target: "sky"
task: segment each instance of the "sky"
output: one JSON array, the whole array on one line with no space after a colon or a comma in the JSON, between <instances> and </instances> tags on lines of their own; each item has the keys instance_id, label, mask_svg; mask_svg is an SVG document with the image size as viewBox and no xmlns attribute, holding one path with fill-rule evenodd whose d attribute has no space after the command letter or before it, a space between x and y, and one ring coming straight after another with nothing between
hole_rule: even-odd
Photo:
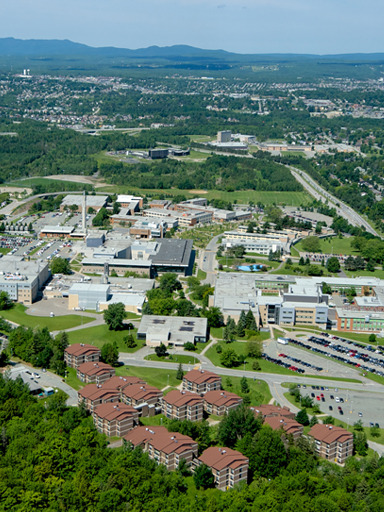
<instances>
[{"instance_id":1,"label":"sky","mask_svg":"<svg viewBox=\"0 0 384 512\"><path fill-rule=\"evenodd\" d=\"M382 25L384 18L384 0L231 0L116 0L1 0L0 5L0 37L13 37L23 39L67 39L92 46L111 46L135 49L153 45L164 46L185 44L208 49L220 49L241 53L309 53L322 54L384 52L384 41Z\"/></svg>"}]
</instances>

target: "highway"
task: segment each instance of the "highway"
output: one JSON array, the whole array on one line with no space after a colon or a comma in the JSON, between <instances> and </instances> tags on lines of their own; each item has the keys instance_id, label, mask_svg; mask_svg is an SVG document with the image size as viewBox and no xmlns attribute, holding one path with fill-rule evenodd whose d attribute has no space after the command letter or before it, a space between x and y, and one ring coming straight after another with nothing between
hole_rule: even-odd
<instances>
[{"instance_id":1,"label":"highway","mask_svg":"<svg viewBox=\"0 0 384 512\"><path fill-rule=\"evenodd\" d=\"M295 178L315 199L319 200L328 201L329 205L335 208L338 214L347 220L351 225L359 227L365 227L366 230L376 236L380 236L365 219L350 207L328 192L323 188L305 172L296 168L290 166L289 168L292 174Z\"/></svg>"}]
</instances>

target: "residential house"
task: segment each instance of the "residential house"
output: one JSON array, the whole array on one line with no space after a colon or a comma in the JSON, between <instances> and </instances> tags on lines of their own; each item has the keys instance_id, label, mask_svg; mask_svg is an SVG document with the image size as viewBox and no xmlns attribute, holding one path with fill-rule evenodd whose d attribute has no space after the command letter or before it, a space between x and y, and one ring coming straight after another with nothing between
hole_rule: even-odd
<instances>
[{"instance_id":1,"label":"residential house","mask_svg":"<svg viewBox=\"0 0 384 512\"><path fill-rule=\"evenodd\" d=\"M168 470L176 470L183 459L189 467L193 460L198 454L198 444L191 437L175 432L169 432L165 427L159 426L154 426L148 427L140 426L130 431L123 439L131 443L133 447L141 446L144 452L148 453L149 457L160 464L164 464Z\"/></svg>"},{"instance_id":2,"label":"residential house","mask_svg":"<svg viewBox=\"0 0 384 512\"><path fill-rule=\"evenodd\" d=\"M162 398L162 413L168 418L176 419L181 421L185 420L194 421L203 421L203 398L195 393L184 391L173 390Z\"/></svg>"},{"instance_id":3,"label":"residential house","mask_svg":"<svg viewBox=\"0 0 384 512\"><path fill-rule=\"evenodd\" d=\"M268 424L273 430L283 430L287 436L291 435L295 441L300 438L303 434L303 426L295 420L293 419L282 416L269 416L264 419L264 422Z\"/></svg>"},{"instance_id":4,"label":"residential house","mask_svg":"<svg viewBox=\"0 0 384 512\"><path fill-rule=\"evenodd\" d=\"M68 346L64 351L64 360L67 366L72 367L77 369L80 365L86 362L96 362L100 361L101 351L99 348L92 345L81 343Z\"/></svg>"},{"instance_id":5,"label":"residential house","mask_svg":"<svg viewBox=\"0 0 384 512\"><path fill-rule=\"evenodd\" d=\"M210 468L214 476L216 487L221 490L226 490L233 487L243 481L247 482L249 461L247 457L246 457L238 451L227 448L219 447L210 447L204 451L200 457L194 462L195 467L200 464L204 464Z\"/></svg>"},{"instance_id":6,"label":"residential house","mask_svg":"<svg viewBox=\"0 0 384 512\"><path fill-rule=\"evenodd\" d=\"M93 418L96 429L100 432L105 434L110 437L113 436L123 437L125 435L139 423L139 414L137 410L132 407L122 403L105 403L96 407L93 412Z\"/></svg>"},{"instance_id":7,"label":"residential house","mask_svg":"<svg viewBox=\"0 0 384 512\"><path fill-rule=\"evenodd\" d=\"M121 401L134 407L140 412L142 416L152 416L159 412L161 400L163 393L155 387L144 384L133 384L133 385L124 387L121 393Z\"/></svg>"},{"instance_id":8,"label":"residential house","mask_svg":"<svg viewBox=\"0 0 384 512\"><path fill-rule=\"evenodd\" d=\"M317 454L322 458L335 462L339 464L344 464L345 460L353 454L353 434L341 427L337 427L333 425L321 424L317 424L312 427L307 436L314 441Z\"/></svg>"},{"instance_id":9,"label":"residential house","mask_svg":"<svg viewBox=\"0 0 384 512\"><path fill-rule=\"evenodd\" d=\"M238 407L243 401L243 399L234 393L222 390L216 390L210 391L204 394L204 410L209 414L213 414L219 416L227 414L232 410Z\"/></svg>"},{"instance_id":10,"label":"residential house","mask_svg":"<svg viewBox=\"0 0 384 512\"><path fill-rule=\"evenodd\" d=\"M191 370L184 376L183 381L183 390L184 390L200 394L215 390L221 390L221 377L216 374L212 372L200 369L201 370Z\"/></svg>"},{"instance_id":11,"label":"residential house","mask_svg":"<svg viewBox=\"0 0 384 512\"><path fill-rule=\"evenodd\" d=\"M100 385L115 375L115 369L110 365L105 363L99 362L86 362L77 367L77 378L86 384L91 383L95 383Z\"/></svg>"},{"instance_id":12,"label":"residential house","mask_svg":"<svg viewBox=\"0 0 384 512\"><path fill-rule=\"evenodd\" d=\"M264 404L256 407L251 407L251 409L254 413L256 417L261 415L263 419L270 417L283 417L287 419L295 419L295 413L291 412L289 408L285 406L282 407L270 404Z\"/></svg>"}]
</instances>

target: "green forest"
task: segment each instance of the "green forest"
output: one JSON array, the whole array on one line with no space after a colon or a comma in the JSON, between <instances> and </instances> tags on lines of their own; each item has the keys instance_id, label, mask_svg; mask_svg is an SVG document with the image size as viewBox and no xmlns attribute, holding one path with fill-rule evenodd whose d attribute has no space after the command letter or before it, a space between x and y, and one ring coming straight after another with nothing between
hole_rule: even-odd
<instances>
[{"instance_id":1,"label":"green forest","mask_svg":"<svg viewBox=\"0 0 384 512\"><path fill-rule=\"evenodd\" d=\"M237 443L247 447L252 464L253 482L225 493L214 489L196 490L191 476L185 476L185 467L169 474L163 466L158 466L138 449L132 450L129 446L113 449L108 448L105 436L97 433L87 412L79 407L65 407L65 396L60 392L44 401L33 398L20 379L13 381L0 375L0 510L18 512L42 511L59 512L121 512L125 511L144 512L218 512L222 511L239 512L305 512L381 512L384 508L384 460L374 456L349 459L343 468L325 461L317 461L306 445L300 446L282 442L279 435L256 425L254 438L245 436ZM231 425L218 431L221 436L229 435ZM179 427L173 422L172 427Z\"/></svg>"}]
</instances>

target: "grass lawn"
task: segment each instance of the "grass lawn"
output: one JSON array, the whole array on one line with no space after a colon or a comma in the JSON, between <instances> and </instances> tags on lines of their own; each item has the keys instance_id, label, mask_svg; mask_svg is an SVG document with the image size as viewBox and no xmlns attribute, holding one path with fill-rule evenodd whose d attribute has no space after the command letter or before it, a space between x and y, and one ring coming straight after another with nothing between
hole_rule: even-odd
<instances>
[{"instance_id":1,"label":"grass lawn","mask_svg":"<svg viewBox=\"0 0 384 512\"><path fill-rule=\"evenodd\" d=\"M292 371L286 369L268 361L261 359L257 359L260 365L262 372L282 374L285 375L292 375ZM237 354L246 354L246 343L236 341L226 345L223 341L218 343L222 346L223 351L229 348L234 349ZM225 368L225 366L221 364L220 359L221 354L217 353L216 349L217 345L213 345L215 346L209 348L205 354L212 362L216 366ZM252 364L256 359L248 358L245 363L237 367L240 373L242 370L247 371L252 371ZM269 333L260 333L265 334L269 336Z\"/></svg>"},{"instance_id":2,"label":"grass lawn","mask_svg":"<svg viewBox=\"0 0 384 512\"><path fill-rule=\"evenodd\" d=\"M70 315L50 317L31 316L26 314L27 308L21 304L16 304L9 310L1 311L1 316L5 319L27 327L36 328L41 328L46 327L51 331L58 331L67 329L91 322L95 319L84 316L82 317L79 315Z\"/></svg>"},{"instance_id":3,"label":"grass lawn","mask_svg":"<svg viewBox=\"0 0 384 512\"><path fill-rule=\"evenodd\" d=\"M13 181L8 185L12 186L25 187L31 188L34 186L40 185L44 187L51 185L58 187L59 183L62 188L57 190L69 190L73 191L92 190L93 188L90 184L79 183L74 181L62 180L55 180L47 178L25 178L27 179ZM70 184L70 187L67 186Z\"/></svg>"},{"instance_id":4,"label":"grass lawn","mask_svg":"<svg viewBox=\"0 0 384 512\"><path fill-rule=\"evenodd\" d=\"M335 237L325 238L319 239L320 243L321 252L325 254L343 254L356 256L360 253L357 251L351 247L351 242L353 239L353 237L347 237L341 238ZM294 246L297 251L306 252L303 248L303 242L301 241Z\"/></svg>"},{"instance_id":5,"label":"grass lawn","mask_svg":"<svg viewBox=\"0 0 384 512\"><path fill-rule=\"evenodd\" d=\"M166 362L178 364L180 363L183 364L195 364L199 363L199 359L198 359L192 355L191 356L183 355L175 355L171 354L172 359L169 357L159 357L155 354L151 354L147 356L145 356L145 360L156 361Z\"/></svg>"},{"instance_id":6,"label":"grass lawn","mask_svg":"<svg viewBox=\"0 0 384 512\"><path fill-rule=\"evenodd\" d=\"M73 389L78 390L85 386L85 383L81 382L77 377L76 374L76 370L75 368L67 367L67 377L65 381L68 385L72 387Z\"/></svg>"},{"instance_id":7,"label":"grass lawn","mask_svg":"<svg viewBox=\"0 0 384 512\"><path fill-rule=\"evenodd\" d=\"M384 270L380 269L376 269L372 272L367 270L352 271L348 271L343 268L343 269L345 273L348 277L356 277L361 276L376 277L380 279L384 279Z\"/></svg>"},{"instance_id":8,"label":"grass lawn","mask_svg":"<svg viewBox=\"0 0 384 512\"><path fill-rule=\"evenodd\" d=\"M155 416L149 417L141 417L140 420L140 424L144 426L159 426L166 425L168 420L163 414L160 414Z\"/></svg>"},{"instance_id":9,"label":"grass lawn","mask_svg":"<svg viewBox=\"0 0 384 512\"><path fill-rule=\"evenodd\" d=\"M110 343L116 341L120 352L131 353L135 352L144 346L143 342L137 340L137 346L134 348L127 348L123 340L124 337L130 334L136 335L137 329L118 331L113 331L109 330L107 324L97 326L68 332L69 344L80 343L85 343L92 344L100 348L106 343Z\"/></svg>"},{"instance_id":10,"label":"grass lawn","mask_svg":"<svg viewBox=\"0 0 384 512\"><path fill-rule=\"evenodd\" d=\"M264 381L259 379L256 376L252 379L248 378L247 381L250 389L249 396L251 400L251 405L255 405L268 404L272 396L270 392L268 384ZM228 391L233 392L241 396L242 395L240 382L242 377L226 377L222 376L222 385L223 389Z\"/></svg>"},{"instance_id":11,"label":"grass lawn","mask_svg":"<svg viewBox=\"0 0 384 512\"><path fill-rule=\"evenodd\" d=\"M11 250L11 248L0 248L0 254L4 255L10 252Z\"/></svg>"},{"instance_id":12,"label":"grass lawn","mask_svg":"<svg viewBox=\"0 0 384 512\"><path fill-rule=\"evenodd\" d=\"M135 376L141 378L146 381L150 385L162 389L168 385L174 388L180 385L181 381L176 379L177 367L173 370L165 370L156 368L128 366L122 366L117 368L116 369L116 375L123 376Z\"/></svg>"},{"instance_id":13,"label":"grass lawn","mask_svg":"<svg viewBox=\"0 0 384 512\"><path fill-rule=\"evenodd\" d=\"M225 328L221 327L217 328L212 328L211 326L210 331L210 337L211 337L219 339L223 339L223 329Z\"/></svg>"},{"instance_id":14,"label":"grass lawn","mask_svg":"<svg viewBox=\"0 0 384 512\"><path fill-rule=\"evenodd\" d=\"M207 272L204 271L200 269L198 269L197 274L197 278L201 281L205 279L206 279L207 275Z\"/></svg>"}]
</instances>

